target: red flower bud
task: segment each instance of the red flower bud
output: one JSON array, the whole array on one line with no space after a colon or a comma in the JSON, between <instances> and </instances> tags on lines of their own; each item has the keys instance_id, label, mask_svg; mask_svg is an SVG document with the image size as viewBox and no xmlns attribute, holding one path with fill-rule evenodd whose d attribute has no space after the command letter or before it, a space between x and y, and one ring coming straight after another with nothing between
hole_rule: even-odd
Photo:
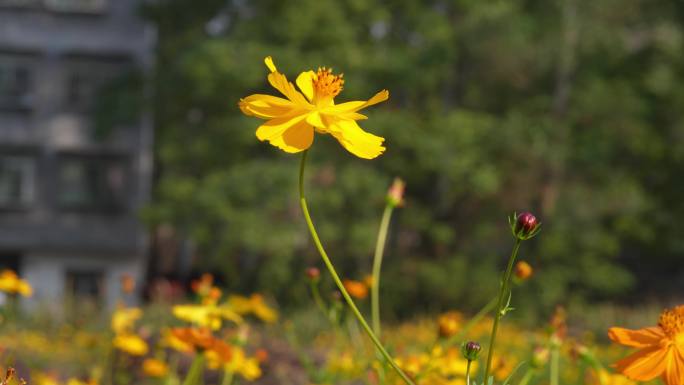
<instances>
[{"instance_id":1,"label":"red flower bud","mask_svg":"<svg viewBox=\"0 0 684 385\"><path fill-rule=\"evenodd\" d=\"M518 215L515 215L509 218L509 222L514 236L521 240L526 240L531 238L537 234L540 230L540 226L541 224L534 215L528 212L524 212Z\"/></svg>"}]
</instances>

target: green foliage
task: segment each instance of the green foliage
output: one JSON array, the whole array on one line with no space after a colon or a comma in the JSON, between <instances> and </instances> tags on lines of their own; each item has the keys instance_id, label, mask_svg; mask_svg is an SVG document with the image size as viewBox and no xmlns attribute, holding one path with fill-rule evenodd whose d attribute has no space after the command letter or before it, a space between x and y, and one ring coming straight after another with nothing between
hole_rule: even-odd
<instances>
[{"instance_id":1,"label":"green foliage","mask_svg":"<svg viewBox=\"0 0 684 385\"><path fill-rule=\"evenodd\" d=\"M345 275L358 278L368 272L386 188L394 175L407 180L408 205L398 212L391 229L384 282L391 301L382 302L407 313L414 305L433 310L463 304L476 308L491 298L497 287L486 275L501 269L512 242L505 215L517 210L531 210L545 223L541 235L523 246L521 253L539 272L527 289L540 307L573 300L569 293L591 300L620 297L631 300L646 288L675 290L676 276L683 274L677 260L684 252L678 219L684 212L682 201L684 161L683 68L684 6L678 2L637 0L557 1L417 1L305 0L294 2L264 1L195 2L163 1L149 5L145 12L160 30L155 81L159 181L154 205L145 212L151 224L169 223L194 242L203 267L221 269L235 288L268 290L291 300L306 265L318 263L300 214L296 196L297 156L285 154L253 137L259 120L242 116L236 104L239 99L252 93L276 93L266 83L263 58L270 54L292 81L299 71L326 65L345 73L346 88L337 100L360 100L385 87L391 91L390 102L372 108L361 126L387 138L387 153L372 163L354 158L329 137L317 135L310 157L309 191L312 214L330 254Z\"/></svg>"}]
</instances>

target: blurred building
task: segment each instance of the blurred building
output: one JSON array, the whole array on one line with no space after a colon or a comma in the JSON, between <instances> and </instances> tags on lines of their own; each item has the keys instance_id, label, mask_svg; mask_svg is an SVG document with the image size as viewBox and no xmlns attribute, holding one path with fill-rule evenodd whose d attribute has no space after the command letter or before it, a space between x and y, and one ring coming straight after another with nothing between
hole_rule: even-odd
<instances>
[{"instance_id":1,"label":"blurred building","mask_svg":"<svg viewBox=\"0 0 684 385\"><path fill-rule=\"evenodd\" d=\"M150 191L152 130L150 118L139 108L144 88L139 80L151 61L155 32L138 17L139 0L0 0L0 265L15 269L33 285L34 291L33 302L58 301L70 295L93 298L112 304L121 292L121 277L127 276L139 281L143 274L148 239L137 213L147 200Z\"/></svg>"}]
</instances>

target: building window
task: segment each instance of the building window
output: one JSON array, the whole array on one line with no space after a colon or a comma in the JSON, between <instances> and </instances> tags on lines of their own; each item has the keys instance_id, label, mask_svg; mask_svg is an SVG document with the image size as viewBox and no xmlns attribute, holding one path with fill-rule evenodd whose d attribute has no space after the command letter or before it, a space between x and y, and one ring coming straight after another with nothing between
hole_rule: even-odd
<instances>
[{"instance_id":1,"label":"building window","mask_svg":"<svg viewBox=\"0 0 684 385\"><path fill-rule=\"evenodd\" d=\"M92 112L96 102L108 85L124 72L128 68L130 64L125 57L97 57L78 55L72 55L67 58L65 62L66 73L65 74L65 92L63 98L64 108L72 111L89 113Z\"/></svg>"},{"instance_id":2,"label":"building window","mask_svg":"<svg viewBox=\"0 0 684 385\"><path fill-rule=\"evenodd\" d=\"M115 156L108 157L104 156L62 155L59 160L58 169L58 203L63 209L92 210L124 210L126 202L127 184L128 175L125 157Z\"/></svg>"},{"instance_id":3,"label":"building window","mask_svg":"<svg viewBox=\"0 0 684 385\"><path fill-rule=\"evenodd\" d=\"M108 4L108 0L44 0L44 4L45 8L51 11L77 13L101 13L106 11Z\"/></svg>"},{"instance_id":4,"label":"building window","mask_svg":"<svg viewBox=\"0 0 684 385\"><path fill-rule=\"evenodd\" d=\"M24 208L32 204L35 184L35 160L33 157L24 155L0 155L0 208L11 209L20 208Z\"/></svg>"},{"instance_id":5,"label":"building window","mask_svg":"<svg viewBox=\"0 0 684 385\"><path fill-rule=\"evenodd\" d=\"M97 270L87 271L89 270L67 271L66 276L67 293L71 294L74 298L79 299L102 300L104 292L103 286L104 282L104 275L102 271Z\"/></svg>"},{"instance_id":6,"label":"building window","mask_svg":"<svg viewBox=\"0 0 684 385\"><path fill-rule=\"evenodd\" d=\"M25 58L13 57L9 55L0 55L0 109L9 110L23 110L31 108L32 100L32 75L30 66Z\"/></svg>"}]
</instances>

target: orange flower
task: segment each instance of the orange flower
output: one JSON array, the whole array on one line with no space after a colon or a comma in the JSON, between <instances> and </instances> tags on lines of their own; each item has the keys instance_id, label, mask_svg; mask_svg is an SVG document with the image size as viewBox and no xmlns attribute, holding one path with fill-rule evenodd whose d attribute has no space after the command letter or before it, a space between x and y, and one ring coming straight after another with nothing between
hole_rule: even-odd
<instances>
[{"instance_id":1,"label":"orange flower","mask_svg":"<svg viewBox=\"0 0 684 385\"><path fill-rule=\"evenodd\" d=\"M521 281L527 280L528 279L532 276L533 272L533 268L527 262L523 261L520 261L516 263L515 268L515 276Z\"/></svg>"},{"instance_id":2,"label":"orange flower","mask_svg":"<svg viewBox=\"0 0 684 385\"><path fill-rule=\"evenodd\" d=\"M344 280L343 282L344 288L348 291L349 295L357 299L365 299L368 295L368 286L362 282L351 280Z\"/></svg>"},{"instance_id":3,"label":"orange flower","mask_svg":"<svg viewBox=\"0 0 684 385\"><path fill-rule=\"evenodd\" d=\"M439 316L437 321L439 334L441 337L446 338L450 337L454 335L459 331L461 327L462 317L460 313L453 311L449 311Z\"/></svg>"},{"instance_id":4,"label":"orange flower","mask_svg":"<svg viewBox=\"0 0 684 385\"><path fill-rule=\"evenodd\" d=\"M640 350L614 364L616 370L631 379L638 381L648 381L660 376L667 385L684 385L684 304L671 309L666 310L659 316L658 326L634 330L616 327L610 328L608 334L611 340L622 345L639 348Z\"/></svg>"}]
</instances>

